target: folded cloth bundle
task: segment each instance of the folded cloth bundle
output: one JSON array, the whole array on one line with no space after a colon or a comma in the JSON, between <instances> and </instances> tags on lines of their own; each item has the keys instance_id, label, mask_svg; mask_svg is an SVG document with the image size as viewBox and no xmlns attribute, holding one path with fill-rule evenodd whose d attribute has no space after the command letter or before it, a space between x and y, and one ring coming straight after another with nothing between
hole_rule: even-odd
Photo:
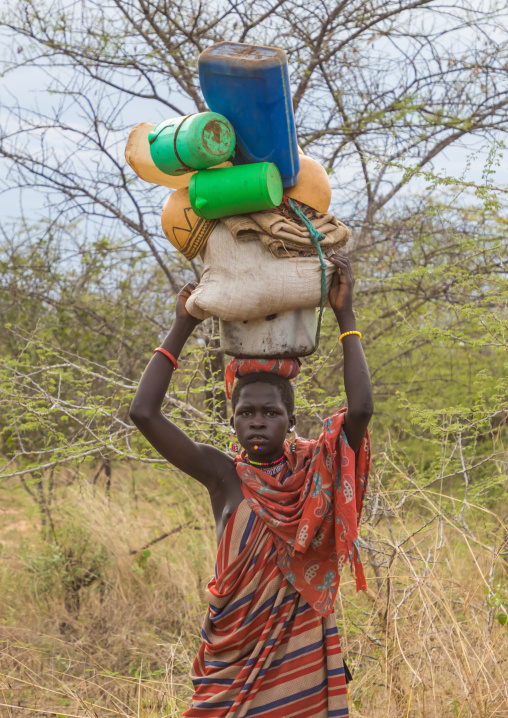
<instances>
[{"instance_id":1,"label":"folded cloth bundle","mask_svg":"<svg viewBox=\"0 0 508 718\"><path fill-rule=\"evenodd\" d=\"M233 236L239 241L259 240L274 256L279 258L305 256L312 256L317 254L317 249L311 238L308 230L303 224L274 212L257 212L253 213L228 217L221 219ZM351 233L349 229L332 214L313 212L309 218L315 228L326 236L320 243L323 252L334 251L343 246L348 242Z\"/></svg>"}]
</instances>

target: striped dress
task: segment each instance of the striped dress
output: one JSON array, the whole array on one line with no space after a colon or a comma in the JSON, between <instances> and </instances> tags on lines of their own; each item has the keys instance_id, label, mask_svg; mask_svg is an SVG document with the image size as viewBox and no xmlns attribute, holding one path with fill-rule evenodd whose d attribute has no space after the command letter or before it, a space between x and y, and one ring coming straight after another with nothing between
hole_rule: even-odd
<instances>
[{"instance_id":1,"label":"striped dress","mask_svg":"<svg viewBox=\"0 0 508 718\"><path fill-rule=\"evenodd\" d=\"M272 533L243 500L229 520L219 546L215 579L208 586L209 608L202 631L202 643L191 673L195 691L191 708L182 715L188 718L241 718L264 716L275 718L335 718L348 716L348 700L340 642L334 613L325 618L318 615L285 578L277 565L275 544Z\"/></svg>"},{"instance_id":2,"label":"striped dress","mask_svg":"<svg viewBox=\"0 0 508 718\"><path fill-rule=\"evenodd\" d=\"M242 457L237 457L237 468L245 497L229 520L219 545L215 575L207 588L209 607L202 630L202 642L191 671L194 689L191 707L182 715L186 718L247 718L261 716L273 718L336 718L349 716L347 690L339 637L333 608L342 570L348 559L355 573L358 588L365 588L365 581L358 551L357 529L367 485L370 462L370 447L368 433L356 458L343 432L344 410L325 420L322 434L317 441L298 440L295 446L287 443L285 453L288 468L284 475L272 476L247 464Z\"/></svg>"}]
</instances>

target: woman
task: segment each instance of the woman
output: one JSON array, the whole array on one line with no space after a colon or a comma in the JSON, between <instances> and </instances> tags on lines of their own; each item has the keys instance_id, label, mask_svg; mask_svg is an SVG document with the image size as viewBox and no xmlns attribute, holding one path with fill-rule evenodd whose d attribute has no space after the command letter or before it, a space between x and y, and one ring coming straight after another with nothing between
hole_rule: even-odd
<instances>
[{"instance_id":1,"label":"woman","mask_svg":"<svg viewBox=\"0 0 508 718\"><path fill-rule=\"evenodd\" d=\"M293 390L290 381L299 372L299 360L232 360L226 371L228 394L235 374L239 377L233 391L231 428L244 450L235 459L213 447L196 443L161 414L161 406L179 354L198 321L188 314L184 306L192 288L189 284L179 293L174 325L145 370L131 408L131 419L159 453L182 471L204 484L210 493L219 544L215 578L208 585L209 606L202 633L203 640L191 674L195 687L192 705L183 715L187 717L226 718L256 716L316 718L348 716L347 690L339 638L333 608L342 568L348 560L355 572L358 589L366 587L358 552L357 529L367 482L370 458L367 428L373 408L370 380L353 310L353 276L348 259L335 254L328 259L336 266L328 298L338 321L344 356L344 379L348 406L325 421L323 431L318 441L297 440L294 444L285 438L295 427Z\"/></svg>"}]
</instances>

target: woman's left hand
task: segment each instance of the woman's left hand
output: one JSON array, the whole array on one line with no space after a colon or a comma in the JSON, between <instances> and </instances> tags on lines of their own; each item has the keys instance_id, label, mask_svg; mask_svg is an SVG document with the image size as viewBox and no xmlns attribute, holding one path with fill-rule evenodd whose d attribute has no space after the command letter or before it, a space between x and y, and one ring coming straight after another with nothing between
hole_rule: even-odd
<instances>
[{"instance_id":1,"label":"woman's left hand","mask_svg":"<svg viewBox=\"0 0 508 718\"><path fill-rule=\"evenodd\" d=\"M329 292L329 302L336 315L343 315L353 311L353 293L355 281L349 259L338 254L334 254L326 258L335 265L336 270L333 276Z\"/></svg>"}]
</instances>

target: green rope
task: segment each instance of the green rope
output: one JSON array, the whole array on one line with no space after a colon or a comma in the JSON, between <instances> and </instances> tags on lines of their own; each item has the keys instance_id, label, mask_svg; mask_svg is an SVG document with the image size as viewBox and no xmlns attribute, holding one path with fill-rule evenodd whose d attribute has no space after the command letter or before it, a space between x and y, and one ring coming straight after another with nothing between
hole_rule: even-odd
<instances>
[{"instance_id":1,"label":"green rope","mask_svg":"<svg viewBox=\"0 0 508 718\"><path fill-rule=\"evenodd\" d=\"M325 301L326 301L326 265L323 258L322 250L320 246L320 242L325 239L325 235L318 231L297 205L288 197L291 210L303 221L309 232L312 240L316 246L321 268L321 299L315 341L316 350L319 345L320 332Z\"/></svg>"}]
</instances>

